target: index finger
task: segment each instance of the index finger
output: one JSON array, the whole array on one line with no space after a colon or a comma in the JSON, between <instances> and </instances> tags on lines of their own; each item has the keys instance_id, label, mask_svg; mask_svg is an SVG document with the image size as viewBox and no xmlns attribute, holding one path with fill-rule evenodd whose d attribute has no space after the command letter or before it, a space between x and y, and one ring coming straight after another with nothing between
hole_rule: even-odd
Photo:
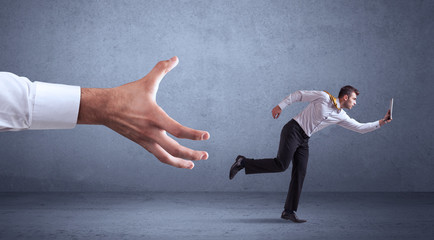
<instances>
[{"instance_id":1,"label":"index finger","mask_svg":"<svg viewBox=\"0 0 434 240\"><path fill-rule=\"evenodd\" d=\"M174 136L178 138L182 138L194 140L207 140L210 138L210 134L206 131L198 130L187 127L179 123L168 115L163 109L159 108L157 116L160 127L162 128Z\"/></svg>"}]
</instances>

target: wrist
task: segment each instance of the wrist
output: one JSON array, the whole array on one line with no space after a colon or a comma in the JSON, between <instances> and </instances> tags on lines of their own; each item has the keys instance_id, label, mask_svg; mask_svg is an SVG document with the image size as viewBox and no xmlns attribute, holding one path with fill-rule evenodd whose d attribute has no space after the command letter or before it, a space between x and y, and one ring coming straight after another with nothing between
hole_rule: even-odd
<instances>
[{"instance_id":1,"label":"wrist","mask_svg":"<svg viewBox=\"0 0 434 240\"><path fill-rule=\"evenodd\" d=\"M105 125L108 120L108 116L110 104L111 89L107 88L108 89L98 88L82 88L81 91L80 105L77 123L80 124L86 124Z\"/></svg>"}]
</instances>

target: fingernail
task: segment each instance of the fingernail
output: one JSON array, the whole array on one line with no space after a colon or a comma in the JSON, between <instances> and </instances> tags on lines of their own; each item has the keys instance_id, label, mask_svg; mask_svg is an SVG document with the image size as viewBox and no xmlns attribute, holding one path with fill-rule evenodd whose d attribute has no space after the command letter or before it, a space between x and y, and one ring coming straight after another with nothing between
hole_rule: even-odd
<instances>
[{"instance_id":1,"label":"fingernail","mask_svg":"<svg viewBox=\"0 0 434 240\"><path fill-rule=\"evenodd\" d=\"M201 140L205 140L209 139L209 133L205 132L207 133L202 134L201 139Z\"/></svg>"},{"instance_id":2,"label":"fingernail","mask_svg":"<svg viewBox=\"0 0 434 240\"><path fill-rule=\"evenodd\" d=\"M193 169L194 167L194 163L190 162L189 163L188 165L187 163L187 169Z\"/></svg>"},{"instance_id":3,"label":"fingernail","mask_svg":"<svg viewBox=\"0 0 434 240\"><path fill-rule=\"evenodd\" d=\"M208 158L208 154L206 153L202 155L201 160L206 160Z\"/></svg>"}]
</instances>

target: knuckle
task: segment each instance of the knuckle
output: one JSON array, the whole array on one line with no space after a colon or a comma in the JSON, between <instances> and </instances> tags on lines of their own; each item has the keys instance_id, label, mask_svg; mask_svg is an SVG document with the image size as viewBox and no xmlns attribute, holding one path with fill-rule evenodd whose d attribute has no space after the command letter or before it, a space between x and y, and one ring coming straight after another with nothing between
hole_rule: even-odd
<instances>
[{"instance_id":1,"label":"knuckle","mask_svg":"<svg viewBox=\"0 0 434 240\"><path fill-rule=\"evenodd\" d=\"M201 160L202 159L202 155L199 153L192 155L194 156L193 159L196 160Z\"/></svg>"},{"instance_id":2,"label":"knuckle","mask_svg":"<svg viewBox=\"0 0 434 240\"><path fill-rule=\"evenodd\" d=\"M167 62L165 61L160 61L156 64L156 68L158 68L160 70L164 70L167 66Z\"/></svg>"},{"instance_id":3,"label":"knuckle","mask_svg":"<svg viewBox=\"0 0 434 240\"><path fill-rule=\"evenodd\" d=\"M203 140L202 137L202 133L198 132L196 132L195 131L193 140Z\"/></svg>"},{"instance_id":4,"label":"knuckle","mask_svg":"<svg viewBox=\"0 0 434 240\"><path fill-rule=\"evenodd\" d=\"M148 129L144 129L140 131L140 138L144 140L145 141L151 141L155 142L157 138L157 136L154 131L152 131Z\"/></svg>"},{"instance_id":5,"label":"knuckle","mask_svg":"<svg viewBox=\"0 0 434 240\"><path fill-rule=\"evenodd\" d=\"M185 165L181 163L177 163L175 166L175 167L180 168L186 168L186 166Z\"/></svg>"},{"instance_id":6,"label":"knuckle","mask_svg":"<svg viewBox=\"0 0 434 240\"><path fill-rule=\"evenodd\" d=\"M137 143L149 152L152 153L152 149L151 148L152 144L149 143L149 142L142 140L140 141L137 142Z\"/></svg>"},{"instance_id":7,"label":"knuckle","mask_svg":"<svg viewBox=\"0 0 434 240\"><path fill-rule=\"evenodd\" d=\"M177 138L181 138L182 134L182 130L178 127L174 129L172 134Z\"/></svg>"},{"instance_id":8,"label":"knuckle","mask_svg":"<svg viewBox=\"0 0 434 240\"><path fill-rule=\"evenodd\" d=\"M173 150L173 155L176 156L181 156L182 155L182 151L179 146L177 147Z\"/></svg>"},{"instance_id":9,"label":"knuckle","mask_svg":"<svg viewBox=\"0 0 434 240\"><path fill-rule=\"evenodd\" d=\"M168 156L162 156L158 158L160 162L167 164L170 162L170 157Z\"/></svg>"}]
</instances>

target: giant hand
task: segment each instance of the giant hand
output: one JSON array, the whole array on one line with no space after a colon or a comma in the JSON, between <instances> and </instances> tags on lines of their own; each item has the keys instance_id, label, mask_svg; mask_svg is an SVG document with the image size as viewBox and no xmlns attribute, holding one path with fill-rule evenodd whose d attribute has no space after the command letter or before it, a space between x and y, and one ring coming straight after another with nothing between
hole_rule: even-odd
<instances>
[{"instance_id":1,"label":"giant hand","mask_svg":"<svg viewBox=\"0 0 434 240\"><path fill-rule=\"evenodd\" d=\"M100 124L108 127L145 148L162 162L176 167L192 169L194 164L191 160L204 160L208 158L208 153L204 151L196 151L181 145L176 141L167 135L166 131L174 136L178 138L185 138L195 140L207 140L210 136L208 132L189 128L182 125L170 117L156 102L156 96L159 85L164 76L178 64L178 58L174 57L169 60L159 62L146 76L139 80L117 87L108 89L88 88L82 88L81 93L81 99L78 120L78 124Z\"/></svg>"}]
</instances>

